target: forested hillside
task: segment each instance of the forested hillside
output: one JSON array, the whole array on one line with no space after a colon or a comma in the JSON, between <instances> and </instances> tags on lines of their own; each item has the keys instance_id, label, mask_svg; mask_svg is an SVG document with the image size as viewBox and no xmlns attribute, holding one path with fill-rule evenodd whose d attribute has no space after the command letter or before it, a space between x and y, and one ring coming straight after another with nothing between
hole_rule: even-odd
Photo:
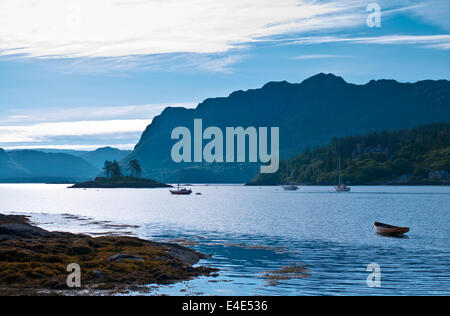
<instances>
[{"instance_id":1,"label":"forested hillside","mask_svg":"<svg viewBox=\"0 0 450 316\"><path fill-rule=\"evenodd\" d=\"M319 147L313 150L306 149L303 153L289 160L289 168L286 161L282 162L279 173L259 175L250 183L256 185L273 185L291 182L296 183L329 185L336 183L338 160L341 156L342 174L344 181L353 184L429 184L450 183L450 123L441 123L417 127L410 130L375 132L371 132L364 135L338 138L333 138L328 145Z\"/></svg>"}]
</instances>

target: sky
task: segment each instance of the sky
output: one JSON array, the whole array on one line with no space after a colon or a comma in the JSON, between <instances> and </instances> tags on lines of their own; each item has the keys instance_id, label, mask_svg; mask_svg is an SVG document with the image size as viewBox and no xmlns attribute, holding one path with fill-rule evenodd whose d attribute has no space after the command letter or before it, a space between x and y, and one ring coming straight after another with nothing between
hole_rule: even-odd
<instances>
[{"instance_id":1,"label":"sky","mask_svg":"<svg viewBox=\"0 0 450 316\"><path fill-rule=\"evenodd\" d=\"M333 73L352 83L363 84L373 79L393 79L403 82L413 82L426 79L450 79L450 0L415 1L411 0L364 1L360 0L141 0L0 0L0 148L9 149L34 148L89 149L107 146L130 149L135 145L146 126L167 106L180 106L192 108L208 97L228 96L232 91L259 88L268 82L285 80L296 83L320 72Z\"/></svg>"}]
</instances>

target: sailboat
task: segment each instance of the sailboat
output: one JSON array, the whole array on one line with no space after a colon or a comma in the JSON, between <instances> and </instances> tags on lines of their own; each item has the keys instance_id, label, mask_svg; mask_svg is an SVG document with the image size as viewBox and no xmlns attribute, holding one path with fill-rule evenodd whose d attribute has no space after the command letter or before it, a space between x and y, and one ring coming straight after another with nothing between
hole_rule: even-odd
<instances>
[{"instance_id":1,"label":"sailboat","mask_svg":"<svg viewBox=\"0 0 450 316\"><path fill-rule=\"evenodd\" d=\"M192 194L192 190L191 189L181 188L180 189L180 185L178 183L177 190L169 190L172 195L188 195Z\"/></svg>"},{"instance_id":2,"label":"sailboat","mask_svg":"<svg viewBox=\"0 0 450 316\"><path fill-rule=\"evenodd\" d=\"M179 179L179 175L178 173L177 180L178 184L177 185L177 189L175 190L169 190L172 195L188 195L192 194L192 190L191 189L187 189L182 187L180 189Z\"/></svg>"},{"instance_id":3,"label":"sailboat","mask_svg":"<svg viewBox=\"0 0 450 316\"><path fill-rule=\"evenodd\" d=\"M299 189L296 185L293 185L287 184L282 186L285 191L295 191ZM288 171L287 173L289 177L289 160L287 160L287 171Z\"/></svg>"},{"instance_id":4,"label":"sailboat","mask_svg":"<svg viewBox=\"0 0 450 316\"><path fill-rule=\"evenodd\" d=\"M346 186L346 185L342 183L341 178L342 180L341 173L341 159L339 156L338 171L338 186L335 187L335 191L339 193L344 192L350 192L351 190L351 188Z\"/></svg>"}]
</instances>

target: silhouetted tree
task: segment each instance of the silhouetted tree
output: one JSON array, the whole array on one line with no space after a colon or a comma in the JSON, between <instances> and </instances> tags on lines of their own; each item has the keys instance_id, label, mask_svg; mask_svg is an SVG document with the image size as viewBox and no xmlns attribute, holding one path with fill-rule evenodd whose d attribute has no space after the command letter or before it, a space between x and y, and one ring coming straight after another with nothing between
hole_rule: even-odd
<instances>
[{"instance_id":1,"label":"silhouetted tree","mask_svg":"<svg viewBox=\"0 0 450 316\"><path fill-rule=\"evenodd\" d=\"M108 160L106 160L104 164L103 170L105 170L106 176L106 178L109 178L112 172L112 162Z\"/></svg>"},{"instance_id":2,"label":"silhouetted tree","mask_svg":"<svg viewBox=\"0 0 450 316\"><path fill-rule=\"evenodd\" d=\"M142 171L140 164L137 159L133 159L135 160L131 160L128 165L128 169L130 172L130 174L133 178L134 176L139 177Z\"/></svg>"},{"instance_id":3,"label":"silhouetted tree","mask_svg":"<svg viewBox=\"0 0 450 316\"><path fill-rule=\"evenodd\" d=\"M113 177L121 177L122 175L121 168L118 162L114 160L111 165L111 173Z\"/></svg>"}]
</instances>

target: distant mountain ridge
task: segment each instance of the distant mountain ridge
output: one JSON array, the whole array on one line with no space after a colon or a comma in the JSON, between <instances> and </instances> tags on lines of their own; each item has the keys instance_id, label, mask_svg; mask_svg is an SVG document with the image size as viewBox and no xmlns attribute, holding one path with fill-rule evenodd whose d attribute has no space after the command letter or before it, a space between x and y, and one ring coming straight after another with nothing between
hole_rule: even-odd
<instances>
[{"instance_id":1,"label":"distant mountain ridge","mask_svg":"<svg viewBox=\"0 0 450 316\"><path fill-rule=\"evenodd\" d=\"M147 127L133 152L122 161L123 166L131 159L139 159L144 171L143 175L163 182L179 181L186 182L231 182L240 183L247 182L257 173L258 165L245 163L241 164L176 164L172 162L170 152L175 141L171 140L171 132L175 127L184 126L193 131L193 120L197 118L202 119L204 128L215 125L220 128L240 126L244 127L255 126L280 127L280 150L281 158L287 158L300 153L306 147L323 145L335 136L345 136L365 133L371 130L395 130L444 121L450 122L450 82L446 80L427 80L414 83L400 83L394 80L373 80L363 85L347 83L343 78L330 74L321 73L296 84L285 82L271 82L258 89L232 92L228 97L206 99L196 109L174 108L168 107Z\"/></svg>"},{"instance_id":2,"label":"distant mountain ridge","mask_svg":"<svg viewBox=\"0 0 450 316\"><path fill-rule=\"evenodd\" d=\"M95 178L100 172L105 160L119 160L125 157L131 151L124 151L110 147L100 148L92 152L71 150L49 150L49 153L44 150L16 150L6 151L0 148L0 182L76 182L83 181Z\"/></svg>"},{"instance_id":3,"label":"distant mountain ridge","mask_svg":"<svg viewBox=\"0 0 450 316\"><path fill-rule=\"evenodd\" d=\"M121 150L116 148L108 147L104 147L96 150L85 153L80 156L81 157L96 167L100 169L104 166L104 162L107 160L114 161L114 160L119 161L131 153L131 150Z\"/></svg>"},{"instance_id":4,"label":"distant mountain ridge","mask_svg":"<svg viewBox=\"0 0 450 316\"><path fill-rule=\"evenodd\" d=\"M81 179L87 179L93 177L99 173L99 169L90 164L82 158L66 154L58 153L48 153L32 150L25 150L6 152L2 150L0 161L0 181L5 182L57 182L78 181Z\"/></svg>"}]
</instances>

